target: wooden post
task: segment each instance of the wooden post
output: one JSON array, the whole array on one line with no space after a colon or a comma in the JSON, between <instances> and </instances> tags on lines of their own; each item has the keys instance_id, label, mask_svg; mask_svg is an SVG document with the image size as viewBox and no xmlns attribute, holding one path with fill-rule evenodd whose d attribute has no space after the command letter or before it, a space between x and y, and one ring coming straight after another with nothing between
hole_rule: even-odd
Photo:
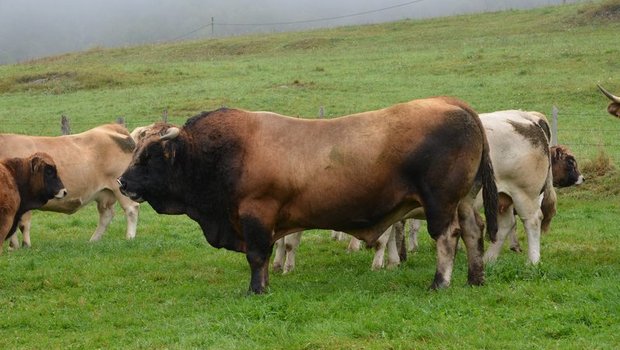
<instances>
[{"instance_id":1,"label":"wooden post","mask_svg":"<svg viewBox=\"0 0 620 350\"><path fill-rule=\"evenodd\" d=\"M211 17L211 34L213 38L214 35L214 17Z\"/></svg>"},{"instance_id":2,"label":"wooden post","mask_svg":"<svg viewBox=\"0 0 620 350\"><path fill-rule=\"evenodd\" d=\"M323 119L324 117L324 107L322 106L320 106L319 113L319 119Z\"/></svg>"},{"instance_id":3,"label":"wooden post","mask_svg":"<svg viewBox=\"0 0 620 350\"><path fill-rule=\"evenodd\" d=\"M165 124L166 123L168 122L168 110L167 108L163 110L162 119Z\"/></svg>"},{"instance_id":4,"label":"wooden post","mask_svg":"<svg viewBox=\"0 0 620 350\"><path fill-rule=\"evenodd\" d=\"M62 135L67 135L71 134L70 126L68 117L64 115L61 115L61 131Z\"/></svg>"},{"instance_id":5,"label":"wooden post","mask_svg":"<svg viewBox=\"0 0 620 350\"><path fill-rule=\"evenodd\" d=\"M551 146L556 146L558 143L558 115L559 111L557 107L554 105L552 109L552 127L551 136L552 134L551 141Z\"/></svg>"},{"instance_id":6,"label":"wooden post","mask_svg":"<svg viewBox=\"0 0 620 350\"><path fill-rule=\"evenodd\" d=\"M121 125L126 126L125 123L125 121L123 116L119 116L118 118L117 116L116 123Z\"/></svg>"}]
</instances>

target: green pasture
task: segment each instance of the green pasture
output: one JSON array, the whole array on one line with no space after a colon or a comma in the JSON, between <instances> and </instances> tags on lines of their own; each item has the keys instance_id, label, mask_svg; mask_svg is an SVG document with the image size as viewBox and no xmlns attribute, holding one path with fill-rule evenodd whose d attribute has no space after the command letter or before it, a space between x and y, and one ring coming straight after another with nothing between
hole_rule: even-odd
<instances>
[{"instance_id":1,"label":"green pasture","mask_svg":"<svg viewBox=\"0 0 620 350\"><path fill-rule=\"evenodd\" d=\"M272 274L268 294L248 297L249 271L244 255L213 248L208 245L197 224L184 216L159 216L146 204L142 205L136 240L125 241L125 220L119 207L109 230L100 242L88 243L98 218L94 204L73 215L36 212L33 218L32 248L8 251L6 243L0 259L0 349L419 349L620 349L620 227L620 175L613 166L620 161L620 122L606 113L607 99L595 89L597 82L620 95L620 1L614 0L556 7L300 32L171 43L112 49L100 48L0 67L0 131L59 136L61 114L69 117L73 134L124 116L129 129L159 120L166 109L170 121L179 125L196 113L224 106L317 118L321 107L328 118L434 95L454 95L467 101L480 112L508 109L538 110L549 114L554 104L560 111L559 140L572 148L588 179L582 187L558 190L558 213L548 234L542 236L542 263L537 266L526 265L526 255L505 250L496 263L486 267L487 284L481 287L467 287L465 252L458 252L451 288L435 292L428 291L435 269L435 249L427 234L421 235L421 247L399 269L371 272L372 251L346 253L346 242L331 241L326 231L307 231L299 251L296 270L287 275ZM522 247L528 245L519 227Z\"/></svg>"}]
</instances>

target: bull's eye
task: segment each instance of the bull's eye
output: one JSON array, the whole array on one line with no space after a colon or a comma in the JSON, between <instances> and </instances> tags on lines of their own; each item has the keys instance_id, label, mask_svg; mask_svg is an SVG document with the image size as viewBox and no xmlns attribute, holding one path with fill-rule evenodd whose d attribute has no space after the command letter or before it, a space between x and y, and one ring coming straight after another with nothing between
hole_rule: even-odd
<instances>
[{"instance_id":1,"label":"bull's eye","mask_svg":"<svg viewBox=\"0 0 620 350\"><path fill-rule=\"evenodd\" d=\"M53 168L49 167L46 167L44 171L46 176L51 176L55 173L54 172Z\"/></svg>"}]
</instances>

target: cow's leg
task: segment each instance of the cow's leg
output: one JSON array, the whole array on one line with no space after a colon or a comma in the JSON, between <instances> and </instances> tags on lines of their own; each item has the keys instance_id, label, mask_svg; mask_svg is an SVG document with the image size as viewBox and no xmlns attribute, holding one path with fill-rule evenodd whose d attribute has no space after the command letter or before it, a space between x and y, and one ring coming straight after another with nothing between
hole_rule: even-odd
<instances>
[{"instance_id":1,"label":"cow's leg","mask_svg":"<svg viewBox=\"0 0 620 350\"><path fill-rule=\"evenodd\" d=\"M340 241L345 239L345 236L344 232L333 230L332 229L330 236L333 240Z\"/></svg>"},{"instance_id":2,"label":"cow's leg","mask_svg":"<svg viewBox=\"0 0 620 350\"><path fill-rule=\"evenodd\" d=\"M102 236L105 232L110 223L114 216L114 205L116 200L112 193L108 191L102 191L99 196L96 200L97 204L97 209L99 213L99 220L97 228L93 234L90 239L91 242L100 240Z\"/></svg>"},{"instance_id":3,"label":"cow's leg","mask_svg":"<svg viewBox=\"0 0 620 350\"><path fill-rule=\"evenodd\" d=\"M347 249L349 252L358 251L360 250L361 240L358 239L352 236Z\"/></svg>"},{"instance_id":4,"label":"cow's leg","mask_svg":"<svg viewBox=\"0 0 620 350\"><path fill-rule=\"evenodd\" d=\"M513 205L511 205L504 210L498 213L498 231L496 237L496 241L491 243L484 255L484 262L490 262L495 261L499 255L502 249L505 240L507 236L512 229L515 225L515 216L513 213Z\"/></svg>"},{"instance_id":5,"label":"cow's leg","mask_svg":"<svg viewBox=\"0 0 620 350\"><path fill-rule=\"evenodd\" d=\"M119 190L117 189L113 191L113 192L120 205L124 211L126 218L127 223L126 236L128 240L135 238L136 234L138 221L139 211L139 203L135 202L131 200L127 197L121 194Z\"/></svg>"},{"instance_id":6,"label":"cow's leg","mask_svg":"<svg viewBox=\"0 0 620 350\"><path fill-rule=\"evenodd\" d=\"M380 236L375 245L375 254L373 260L372 266L372 270L378 270L384 267L384 259L386 247L388 252L388 259L387 268L393 268L399 266L400 262L400 258L398 253L396 241L396 234L394 226L397 224L395 224L386 229L384 233Z\"/></svg>"},{"instance_id":7,"label":"cow's leg","mask_svg":"<svg viewBox=\"0 0 620 350\"><path fill-rule=\"evenodd\" d=\"M302 232L304 231L300 231L291 234L285 237L284 243L286 254L286 258L283 271L284 274L291 272L294 269L295 265L296 251L300 244L301 240Z\"/></svg>"},{"instance_id":8,"label":"cow's leg","mask_svg":"<svg viewBox=\"0 0 620 350\"><path fill-rule=\"evenodd\" d=\"M405 262L407 259L407 251L405 241L405 228L406 220L401 220L401 221L394 223L392 227L395 244L395 248L398 256L394 256L392 251L388 245L388 267L393 266L396 261L396 266L400 264L400 262Z\"/></svg>"},{"instance_id":9,"label":"cow's leg","mask_svg":"<svg viewBox=\"0 0 620 350\"><path fill-rule=\"evenodd\" d=\"M371 268L373 270L381 270L384 266L384 260L385 250L388 243L390 239L391 233L391 227L389 227L377 240L374 245L375 251Z\"/></svg>"},{"instance_id":10,"label":"cow's leg","mask_svg":"<svg viewBox=\"0 0 620 350\"><path fill-rule=\"evenodd\" d=\"M543 216L542 211L537 202L518 199L515 199L515 207L518 214L522 221L528 238L528 252L529 262L536 265L540 260L540 247L541 225Z\"/></svg>"},{"instance_id":11,"label":"cow's leg","mask_svg":"<svg viewBox=\"0 0 620 350\"><path fill-rule=\"evenodd\" d=\"M18 224L18 229L22 232L23 240L23 247L31 247L30 232L30 222L32 215L32 211L27 211L29 212L24 213ZM19 238L17 233L15 233L10 237L9 246L10 249L19 249L20 247Z\"/></svg>"},{"instance_id":12,"label":"cow's leg","mask_svg":"<svg viewBox=\"0 0 620 350\"><path fill-rule=\"evenodd\" d=\"M473 285L482 285L484 282L484 274L483 255L484 251L483 234L483 229L484 225L478 213L470 203L464 202L459 207L459 224L461 228L461 234L467 251L468 267L468 284Z\"/></svg>"},{"instance_id":13,"label":"cow's leg","mask_svg":"<svg viewBox=\"0 0 620 350\"><path fill-rule=\"evenodd\" d=\"M421 227L421 225L422 221L418 219L411 219L413 220L409 220L410 224L410 233L409 238L407 241L407 250L411 252L419 250L418 249L418 234Z\"/></svg>"},{"instance_id":14,"label":"cow's leg","mask_svg":"<svg viewBox=\"0 0 620 350\"><path fill-rule=\"evenodd\" d=\"M22 216L18 225L19 230L22 232L23 244L21 244L25 247L31 247L31 240L30 235L31 225L32 211L25 212ZM17 234L13 234L15 235L13 236L17 238Z\"/></svg>"},{"instance_id":15,"label":"cow's leg","mask_svg":"<svg viewBox=\"0 0 620 350\"><path fill-rule=\"evenodd\" d=\"M521 248L519 242L517 234L516 225L516 220L514 220L514 224L509 233L510 239L510 249L515 252L519 253L521 252Z\"/></svg>"},{"instance_id":16,"label":"cow's leg","mask_svg":"<svg viewBox=\"0 0 620 350\"><path fill-rule=\"evenodd\" d=\"M243 216L241 219L241 225L247 248L246 253L246 258L250 266L251 272L251 277L249 289L249 293L261 294L265 292L268 285L269 273L268 269L270 257L272 252L273 246L270 242L272 230L267 228L257 218L250 216Z\"/></svg>"},{"instance_id":17,"label":"cow's leg","mask_svg":"<svg viewBox=\"0 0 620 350\"><path fill-rule=\"evenodd\" d=\"M286 258L285 237L282 237L276 241L274 245L275 249L275 254L272 265L272 270L275 272L282 272L285 258Z\"/></svg>"}]
</instances>

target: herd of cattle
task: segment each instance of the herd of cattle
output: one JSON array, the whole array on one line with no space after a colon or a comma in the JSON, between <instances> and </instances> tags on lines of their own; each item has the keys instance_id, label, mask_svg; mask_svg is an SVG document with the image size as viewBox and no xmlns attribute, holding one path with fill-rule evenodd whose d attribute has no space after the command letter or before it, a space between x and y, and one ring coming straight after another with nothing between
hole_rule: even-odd
<instances>
[{"instance_id":1,"label":"herd of cattle","mask_svg":"<svg viewBox=\"0 0 620 350\"><path fill-rule=\"evenodd\" d=\"M225 108L193 116L180 128L164 122L137 128L131 134L120 124L103 125L80 134L55 137L0 134L0 254L3 242L10 238L12 247L18 248L17 229L23 232L23 245L30 246L30 210L38 209L71 214L94 200L100 219L91 241L101 239L114 215L114 205L118 200L127 218L127 239L135 238L139 203L146 201L160 214L185 214L198 223L211 246L245 253L251 271L250 292L262 293L267 289L269 261L275 244L274 270L290 271L294 266L294 255L303 230L316 228L343 231L353 236L350 248L359 247L360 241L377 248L373 268L383 267L384 250L388 248L388 265L397 265L405 256L403 222L409 218L416 229L424 219L429 233L436 243L436 272L431 288L448 287L459 238L464 242L468 264L468 284L477 285L484 283L483 262L496 259L507 236L514 250L519 250L515 227L518 215L527 233L529 262L536 264L540 259L540 233L547 230L556 210L555 186L569 186L583 182L574 157L564 146L550 146L551 132L545 116L536 112L504 111L479 115L465 103L455 98L438 97L411 101L379 110L330 119L312 120L293 118L267 112L253 112ZM620 98L599 87L610 100L609 113L620 118ZM484 252L484 227L491 242ZM484 207L485 222L479 212Z\"/></svg>"}]
</instances>

